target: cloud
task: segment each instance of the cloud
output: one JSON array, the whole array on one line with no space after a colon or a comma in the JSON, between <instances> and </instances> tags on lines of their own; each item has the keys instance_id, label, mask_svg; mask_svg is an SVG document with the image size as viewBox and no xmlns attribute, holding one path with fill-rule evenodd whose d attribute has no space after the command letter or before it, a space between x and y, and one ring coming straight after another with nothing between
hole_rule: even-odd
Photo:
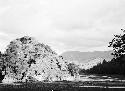
<instances>
[{"instance_id":1,"label":"cloud","mask_svg":"<svg viewBox=\"0 0 125 91\"><path fill-rule=\"evenodd\" d=\"M124 28L125 20L124 15L125 17L125 1L123 0L34 0L4 0L0 0L0 33L4 33L6 35L10 37L8 38L1 38L2 44L5 40L5 43L9 43L6 41L10 41L18 37L20 37L26 35L32 36L34 37L41 42L45 43L49 45L59 53L68 50L90 51L94 49L101 50L106 49L109 41L111 41L113 34L115 34L119 33L121 28Z\"/></svg>"}]
</instances>

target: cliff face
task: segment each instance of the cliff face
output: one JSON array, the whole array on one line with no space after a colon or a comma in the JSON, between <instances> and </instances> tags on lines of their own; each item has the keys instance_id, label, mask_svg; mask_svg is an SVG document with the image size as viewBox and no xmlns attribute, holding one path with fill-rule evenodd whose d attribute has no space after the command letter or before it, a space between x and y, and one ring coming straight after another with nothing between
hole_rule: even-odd
<instances>
[{"instance_id":1,"label":"cliff face","mask_svg":"<svg viewBox=\"0 0 125 91\"><path fill-rule=\"evenodd\" d=\"M45 80L50 81L63 80L67 80L67 78L72 78L70 73L68 69L68 63L67 61L62 58L64 57L59 56L53 51L51 49L48 45L45 45L40 43L33 38L32 37L24 36L26 37L19 38L13 41L11 41L6 50L6 54L5 52L6 56L7 54L5 62L6 68L6 75L3 81L3 82L7 81L8 78L13 78L10 80L15 81L24 81L28 80L32 78L39 81L43 81Z\"/></svg>"}]
</instances>

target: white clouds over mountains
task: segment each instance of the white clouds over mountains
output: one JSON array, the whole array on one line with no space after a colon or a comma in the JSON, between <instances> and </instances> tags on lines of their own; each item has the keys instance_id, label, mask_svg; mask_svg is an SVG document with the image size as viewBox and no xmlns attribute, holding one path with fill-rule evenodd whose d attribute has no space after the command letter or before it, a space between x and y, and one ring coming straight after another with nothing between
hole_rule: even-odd
<instances>
[{"instance_id":1,"label":"white clouds over mountains","mask_svg":"<svg viewBox=\"0 0 125 91\"><path fill-rule=\"evenodd\" d=\"M35 37L41 42L43 42L49 45L58 52L62 52L66 50L79 50L83 51L98 50L102 50L107 49L108 42L112 40L113 34L119 33L121 28L124 28L125 22L125 1L123 0L0 0L0 35L2 34L0 41L0 46L2 49L4 45L5 47L5 43L9 43L11 40L21 36L27 35ZM4 44L3 46L3 42L5 42Z\"/></svg>"}]
</instances>

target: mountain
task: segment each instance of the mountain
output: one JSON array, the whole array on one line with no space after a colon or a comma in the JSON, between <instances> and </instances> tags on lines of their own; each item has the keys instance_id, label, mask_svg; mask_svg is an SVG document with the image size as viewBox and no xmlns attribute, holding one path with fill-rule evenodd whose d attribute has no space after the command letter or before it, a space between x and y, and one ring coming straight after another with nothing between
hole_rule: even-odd
<instances>
[{"instance_id":1,"label":"mountain","mask_svg":"<svg viewBox=\"0 0 125 91\"><path fill-rule=\"evenodd\" d=\"M68 61L63 59L63 57L57 55L49 46L39 42L33 38L28 36L25 36L21 38L18 38L10 42L10 43L7 47L5 54L6 56L4 62L5 63L4 65L6 66L4 70L5 70L5 76L3 80L3 82L8 82L25 81L29 80L48 81L53 81L66 80L69 78L75 77L76 73L72 73L74 71L70 71L70 70L74 70L72 69L69 70L68 64L69 64ZM72 77L71 73L72 74L74 75Z\"/></svg>"},{"instance_id":2,"label":"mountain","mask_svg":"<svg viewBox=\"0 0 125 91\"><path fill-rule=\"evenodd\" d=\"M90 60L98 58L101 58L109 60L113 58L112 54L111 56L112 51L101 51L87 52L73 51L68 51L61 54L64 58L65 58L72 61L77 61L81 63L85 63L89 61Z\"/></svg>"},{"instance_id":3,"label":"mountain","mask_svg":"<svg viewBox=\"0 0 125 91\"><path fill-rule=\"evenodd\" d=\"M83 68L87 69L93 67L93 66L99 64L97 63L101 63L105 58L106 61L110 61L113 57L113 55L111 55L112 51L101 51L87 52L73 51L68 51L61 54L65 59L75 62L76 63L77 63Z\"/></svg>"}]
</instances>

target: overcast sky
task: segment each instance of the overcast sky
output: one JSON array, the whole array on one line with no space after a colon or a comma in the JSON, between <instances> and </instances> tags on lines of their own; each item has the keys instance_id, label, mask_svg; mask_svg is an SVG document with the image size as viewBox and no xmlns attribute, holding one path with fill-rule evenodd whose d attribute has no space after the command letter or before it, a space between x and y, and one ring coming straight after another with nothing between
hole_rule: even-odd
<instances>
[{"instance_id":1,"label":"overcast sky","mask_svg":"<svg viewBox=\"0 0 125 91\"><path fill-rule=\"evenodd\" d=\"M121 32L120 28L125 28L125 0L0 0L0 50L1 48L2 52L9 43L11 41L16 38L18 38L26 35L34 37L39 41L42 43L48 44L54 50L58 53L61 53L65 51L84 51L105 50L109 50L108 46L107 48L108 42L112 40L114 34L117 34Z\"/></svg>"}]
</instances>

